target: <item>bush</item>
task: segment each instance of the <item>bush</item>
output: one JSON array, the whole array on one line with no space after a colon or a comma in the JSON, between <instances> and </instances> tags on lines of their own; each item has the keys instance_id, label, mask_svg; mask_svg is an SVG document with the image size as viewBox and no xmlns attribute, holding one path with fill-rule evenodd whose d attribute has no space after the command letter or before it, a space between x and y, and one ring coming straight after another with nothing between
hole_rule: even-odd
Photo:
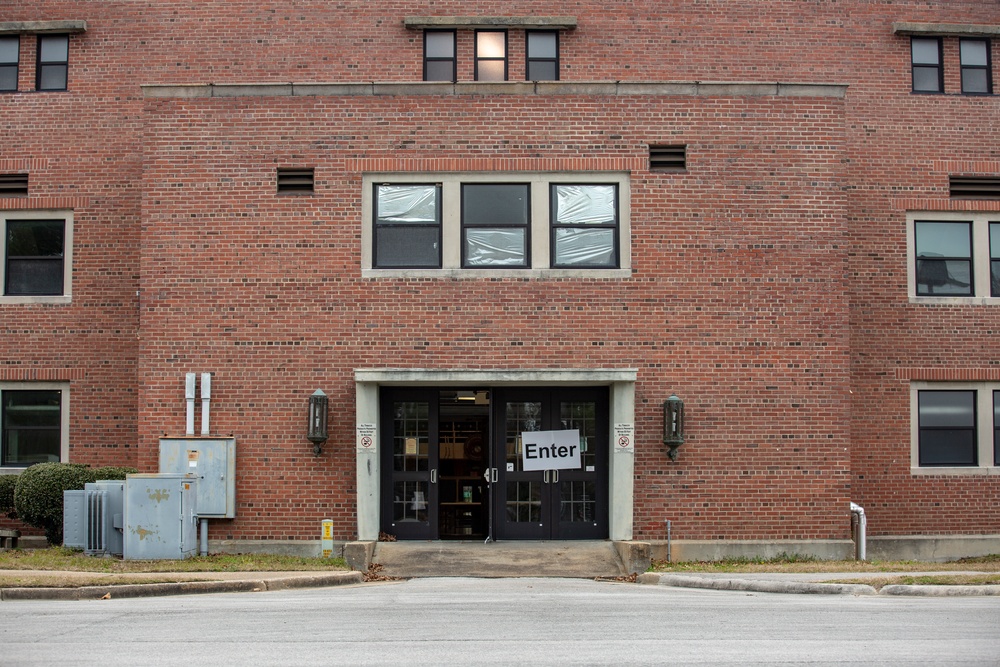
<instances>
[{"instance_id":1,"label":"bush","mask_svg":"<svg viewBox=\"0 0 1000 667\"><path fill-rule=\"evenodd\" d=\"M19 476L17 475L0 475L0 514L4 514L9 518L16 518L14 506L14 496L15 486Z\"/></svg>"},{"instance_id":2,"label":"bush","mask_svg":"<svg viewBox=\"0 0 1000 667\"><path fill-rule=\"evenodd\" d=\"M114 467L105 467L93 469L80 464L62 463L40 463L30 467L20 474L14 490L14 508L19 519L28 525L43 529L49 542L54 545L61 545L63 534L63 491L68 490L76 490L83 489L86 483L106 479L124 479L125 475L137 472L134 468Z\"/></svg>"}]
</instances>

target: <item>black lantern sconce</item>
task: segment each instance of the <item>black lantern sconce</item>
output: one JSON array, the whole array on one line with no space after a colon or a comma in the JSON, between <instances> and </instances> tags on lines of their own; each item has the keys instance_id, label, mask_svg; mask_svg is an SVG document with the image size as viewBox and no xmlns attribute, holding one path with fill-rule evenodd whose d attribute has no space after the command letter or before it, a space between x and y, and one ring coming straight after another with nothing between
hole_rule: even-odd
<instances>
[{"instance_id":1,"label":"black lantern sconce","mask_svg":"<svg viewBox=\"0 0 1000 667\"><path fill-rule=\"evenodd\" d=\"M327 426L328 410L328 397L322 390L318 389L309 397L308 410L308 424L307 437L313 444L314 455L319 456L322 452L322 445L328 438Z\"/></svg>"},{"instance_id":2,"label":"black lantern sconce","mask_svg":"<svg viewBox=\"0 0 1000 667\"><path fill-rule=\"evenodd\" d=\"M678 455L677 448L684 443L684 402L675 395L671 395L663 404L663 442L668 448L668 456L672 461L676 461Z\"/></svg>"}]
</instances>

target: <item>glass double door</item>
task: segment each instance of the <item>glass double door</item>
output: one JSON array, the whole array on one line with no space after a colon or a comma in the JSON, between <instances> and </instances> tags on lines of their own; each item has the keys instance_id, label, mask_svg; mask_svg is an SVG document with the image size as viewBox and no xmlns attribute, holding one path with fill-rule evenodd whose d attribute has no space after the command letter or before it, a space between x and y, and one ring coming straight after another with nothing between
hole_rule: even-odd
<instances>
[{"instance_id":1,"label":"glass double door","mask_svg":"<svg viewBox=\"0 0 1000 667\"><path fill-rule=\"evenodd\" d=\"M406 389L384 389L381 397L382 531L398 539L604 539L608 533L607 461L608 419L607 390L602 388L492 389ZM524 434L536 431L579 431L580 466L526 471L523 461Z\"/></svg>"}]
</instances>

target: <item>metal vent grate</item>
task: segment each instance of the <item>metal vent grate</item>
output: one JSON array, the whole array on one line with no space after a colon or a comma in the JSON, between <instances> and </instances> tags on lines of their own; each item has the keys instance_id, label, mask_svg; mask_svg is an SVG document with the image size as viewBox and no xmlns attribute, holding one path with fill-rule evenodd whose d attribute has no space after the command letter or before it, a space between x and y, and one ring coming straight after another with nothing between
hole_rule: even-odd
<instances>
[{"instance_id":1,"label":"metal vent grate","mask_svg":"<svg viewBox=\"0 0 1000 667\"><path fill-rule=\"evenodd\" d=\"M314 193L314 169L280 168L277 171L277 193Z\"/></svg>"},{"instance_id":2,"label":"metal vent grate","mask_svg":"<svg viewBox=\"0 0 1000 667\"><path fill-rule=\"evenodd\" d=\"M0 174L0 196L28 196L28 173L21 174Z\"/></svg>"},{"instance_id":3,"label":"metal vent grate","mask_svg":"<svg viewBox=\"0 0 1000 667\"><path fill-rule=\"evenodd\" d=\"M686 146L682 145L671 145L667 146L649 146L649 166L651 171L676 171L686 169Z\"/></svg>"},{"instance_id":4,"label":"metal vent grate","mask_svg":"<svg viewBox=\"0 0 1000 667\"><path fill-rule=\"evenodd\" d=\"M988 199L995 200L1000 199L1000 177L976 177L950 176L950 197L956 199Z\"/></svg>"}]
</instances>

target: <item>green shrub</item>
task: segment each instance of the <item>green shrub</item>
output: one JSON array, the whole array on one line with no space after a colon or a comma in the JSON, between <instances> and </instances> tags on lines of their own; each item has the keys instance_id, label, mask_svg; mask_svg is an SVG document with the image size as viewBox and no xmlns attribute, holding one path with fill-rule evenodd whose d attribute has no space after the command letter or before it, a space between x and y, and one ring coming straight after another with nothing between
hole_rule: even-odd
<instances>
[{"instance_id":1,"label":"green shrub","mask_svg":"<svg viewBox=\"0 0 1000 667\"><path fill-rule=\"evenodd\" d=\"M0 514L4 514L9 518L16 518L14 506L14 491L19 475L0 475Z\"/></svg>"},{"instance_id":2,"label":"green shrub","mask_svg":"<svg viewBox=\"0 0 1000 667\"><path fill-rule=\"evenodd\" d=\"M19 475L14 491L14 508L19 519L29 525L43 529L49 542L54 545L61 545L63 534L63 491L83 489L86 483L107 479L124 479L126 474L138 472L134 468L114 467L105 467L93 469L80 464L62 463L41 463L29 467Z\"/></svg>"}]
</instances>

